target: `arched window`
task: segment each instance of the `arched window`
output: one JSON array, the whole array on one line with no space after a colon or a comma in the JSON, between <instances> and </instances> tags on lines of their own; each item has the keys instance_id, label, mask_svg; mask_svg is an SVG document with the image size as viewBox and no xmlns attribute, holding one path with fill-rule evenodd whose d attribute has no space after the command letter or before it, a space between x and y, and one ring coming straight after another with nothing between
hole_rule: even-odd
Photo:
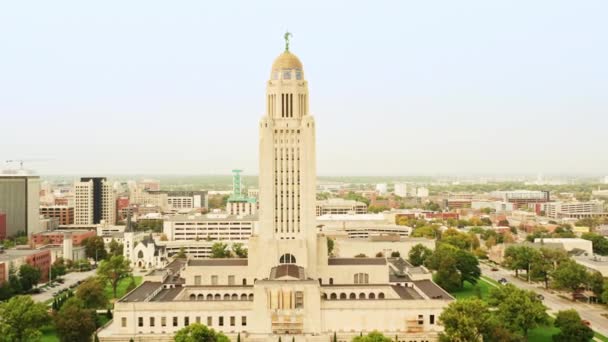
<instances>
[{"instance_id":1,"label":"arched window","mask_svg":"<svg viewBox=\"0 0 608 342\"><path fill-rule=\"evenodd\" d=\"M247 294L241 294L241 301L246 301L247 299Z\"/></svg>"},{"instance_id":2,"label":"arched window","mask_svg":"<svg viewBox=\"0 0 608 342\"><path fill-rule=\"evenodd\" d=\"M326 293L323 293L322 295L322 299L327 300L328 298Z\"/></svg>"},{"instance_id":3,"label":"arched window","mask_svg":"<svg viewBox=\"0 0 608 342\"><path fill-rule=\"evenodd\" d=\"M292 254L286 253L288 254L283 254L280 258L279 263L282 264L294 264L296 263L296 259Z\"/></svg>"},{"instance_id":4,"label":"arched window","mask_svg":"<svg viewBox=\"0 0 608 342\"><path fill-rule=\"evenodd\" d=\"M384 299L385 297L384 293L382 292L381 291L378 295L378 299Z\"/></svg>"},{"instance_id":5,"label":"arched window","mask_svg":"<svg viewBox=\"0 0 608 342\"><path fill-rule=\"evenodd\" d=\"M365 293L360 293L359 295L359 299L366 299L366 297Z\"/></svg>"},{"instance_id":6,"label":"arched window","mask_svg":"<svg viewBox=\"0 0 608 342\"><path fill-rule=\"evenodd\" d=\"M346 299L347 297L348 296L344 293L341 293L340 295L340 299Z\"/></svg>"},{"instance_id":7,"label":"arched window","mask_svg":"<svg viewBox=\"0 0 608 342\"><path fill-rule=\"evenodd\" d=\"M238 300L238 295L236 294L232 294L231 299L232 300Z\"/></svg>"},{"instance_id":8,"label":"arched window","mask_svg":"<svg viewBox=\"0 0 608 342\"><path fill-rule=\"evenodd\" d=\"M141 249L138 253L138 258L140 258L140 259L144 257L144 254L142 250Z\"/></svg>"},{"instance_id":9,"label":"arched window","mask_svg":"<svg viewBox=\"0 0 608 342\"><path fill-rule=\"evenodd\" d=\"M213 300L213 295L211 294L207 294L206 300L207 299L209 301Z\"/></svg>"},{"instance_id":10,"label":"arched window","mask_svg":"<svg viewBox=\"0 0 608 342\"><path fill-rule=\"evenodd\" d=\"M355 293L350 293L349 298L350 299L356 299L357 297Z\"/></svg>"},{"instance_id":11,"label":"arched window","mask_svg":"<svg viewBox=\"0 0 608 342\"><path fill-rule=\"evenodd\" d=\"M191 294L189 297L190 300L192 301L196 300L196 295L195 294Z\"/></svg>"},{"instance_id":12,"label":"arched window","mask_svg":"<svg viewBox=\"0 0 608 342\"><path fill-rule=\"evenodd\" d=\"M199 301L203 301L204 300L204 296L203 294L199 294L197 297L198 302Z\"/></svg>"},{"instance_id":13,"label":"arched window","mask_svg":"<svg viewBox=\"0 0 608 342\"><path fill-rule=\"evenodd\" d=\"M322 282L322 278L318 278L319 284L322 285L323 283Z\"/></svg>"},{"instance_id":14,"label":"arched window","mask_svg":"<svg viewBox=\"0 0 608 342\"><path fill-rule=\"evenodd\" d=\"M253 301L254 299L254 295L253 294L249 294L248 298L249 298L250 301Z\"/></svg>"},{"instance_id":15,"label":"arched window","mask_svg":"<svg viewBox=\"0 0 608 342\"><path fill-rule=\"evenodd\" d=\"M247 280L248 279L244 278L242 280L242 285L247 285Z\"/></svg>"},{"instance_id":16,"label":"arched window","mask_svg":"<svg viewBox=\"0 0 608 342\"><path fill-rule=\"evenodd\" d=\"M221 300L221 295L219 294L215 294L214 299L215 300Z\"/></svg>"},{"instance_id":17,"label":"arched window","mask_svg":"<svg viewBox=\"0 0 608 342\"><path fill-rule=\"evenodd\" d=\"M374 293L370 293L369 295L369 299L375 299L375 294Z\"/></svg>"},{"instance_id":18,"label":"arched window","mask_svg":"<svg viewBox=\"0 0 608 342\"><path fill-rule=\"evenodd\" d=\"M337 298L337 297L336 293L331 293L330 298L332 300L336 300Z\"/></svg>"},{"instance_id":19,"label":"arched window","mask_svg":"<svg viewBox=\"0 0 608 342\"><path fill-rule=\"evenodd\" d=\"M332 285L333 285L333 278L329 278L329 284Z\"/></svg>"},{"instance_id":20,"label":"arched window","mask_svg":"<svg viewBox=\"0 0 608 342\"><path fill-rule=\"evenodd\" d=\"M224 296L224 300L230 300L230 294L225 294Z\"/></svg>"}]
</instances>

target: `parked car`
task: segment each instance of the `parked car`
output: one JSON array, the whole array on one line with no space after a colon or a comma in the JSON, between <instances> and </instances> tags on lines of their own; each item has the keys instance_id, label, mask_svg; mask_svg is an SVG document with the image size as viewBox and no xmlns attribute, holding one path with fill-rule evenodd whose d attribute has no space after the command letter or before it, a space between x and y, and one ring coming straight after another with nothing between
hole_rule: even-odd
<instances>
[{"instance_id":1,"label":"parked car","mask_svg":"<svg viewBox=\"0 0 608 342\"><path fill-rule=\"evenodd\" d=\"M494 271L495 272L499 270L498 268L494 267L493 268L492 266L491 271Z\"/></svg>"},{"instance_id":2,"label":"parked car","mask_svg":"<svg viewBox=\"0 0 608 342\"><path fill-rule=\"evenodd\" d=\"M506 285L508 282L506 278L502 278L497 281L502 285Z\"/></svg>"},{"instance_id":3,"label":"parked car","mask_svg":"<svg viewBox=\"0 0 608 342\"><path fill-rule=\"evenodd\" d=\"M543 301L544 300L544 296L542 294L538 294L537 297L539 300Z\"/></svg>"}]
</instances>

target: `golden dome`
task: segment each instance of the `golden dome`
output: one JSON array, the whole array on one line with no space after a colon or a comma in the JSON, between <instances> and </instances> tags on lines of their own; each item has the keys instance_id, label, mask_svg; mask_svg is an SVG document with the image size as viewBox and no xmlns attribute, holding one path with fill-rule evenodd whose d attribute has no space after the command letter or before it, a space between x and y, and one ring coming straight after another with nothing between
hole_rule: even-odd
<instances>
[{"instance_id":1,"label":"golden dome","mask_svg":"<svg viewBox=\"0 0 608 342\"><path fill-rule=\"evenodd\" d=\"M289 51L285 51L275 59L272 66L272 70L293 69L302 69L302 64L298 57L290 52Z\"/></svg>"}]
</instances>

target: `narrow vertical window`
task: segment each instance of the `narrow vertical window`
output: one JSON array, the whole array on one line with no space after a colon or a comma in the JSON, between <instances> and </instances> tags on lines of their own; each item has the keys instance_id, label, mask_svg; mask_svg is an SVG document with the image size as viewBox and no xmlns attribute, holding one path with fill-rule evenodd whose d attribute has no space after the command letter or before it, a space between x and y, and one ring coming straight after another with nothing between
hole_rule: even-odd
<instances>
[{"instance_id":1,"label":"narrow vertical window","mask_svg":"<svg viewBox=\"0 0 608 342\"><path fill-rule=\"evenodd\" d=\"M282 108L281 117L284 117L285 113L285 94L281 94L281 104Z\"/></svg>"},{"instance_id":2,"label":"narrow vertical window","mask_svg":"<svg viewBox=\"0 0 608 342\"><path fill-rule=\"evenodd\" d=\"M290 117L293 117L293 94L289 94L290 100L290 106L289 104L290 110Z\"/></svg>"}]
</instances>

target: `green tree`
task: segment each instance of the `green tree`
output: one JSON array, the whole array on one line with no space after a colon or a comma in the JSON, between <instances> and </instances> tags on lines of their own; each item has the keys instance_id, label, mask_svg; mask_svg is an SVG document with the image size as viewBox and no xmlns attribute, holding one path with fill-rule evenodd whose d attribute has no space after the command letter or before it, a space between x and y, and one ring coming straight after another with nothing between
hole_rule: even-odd
<instances>
[{"instance_id":1,"label":"green tree","mask_svg":"<svg viewBox=\"0 0 608 342\"><path fill-rule=\"evenodd\" d=\"M129 261L125 259L122 255L117 256L113 256L108 260L102 261L97 271L97 274L104 282L108 282L111 286L113 290L113 297L116 298L117 296L117 288L119 281L130 273L131 269L129 265Z\"/></svg>"},{"instance_id":2,"label":"green tree","mask_svg":"<svg viewBox=\"0 0 608 342\"><path fill-rule=\"evenodd\" d=\"M108 304L108 300L105 294L104 289L102 282L99 278L90 278L80 285L78 287L76 290L76 298L80 299L83 303L85 308L92 309L100 309L105 308Z\"/></svg>"},{"instance_id":3,"label":"green tree","mask_svg":"<svg viewBox=\"0 0 608 342\"><path fill-rule=\"evenodd\" d=\"M592 329L582 323L581 319L577 311L573 309L568 310L559 311L553 324L560 329L560 333L553 336L553 341L560 342L566 342L577 341L584 342L593 340L594 333Z\"/></svg>"},{"instance_id":4,"label":"green tree","mask_svg":"<svg viewBox=\"0 0 608 342\"><path fill-rule=\"evenodd\" d=\"M16 296L11 298L8 302L0 303L0 338L2 341L21 342L32 342L39 341L41 336L39 329L50 321L50 317L47 312L45 305L41 303L35 303L30 296Z\"/></svg>"},{"instance_id":5,"label":"green tree","mask_svg":"<svg viewBox=\"0 0 608 342\"><path fill-rule=\"evenodd\" d=\"M472 254L466 251L458 250L456 253L456 267L460 274L460 287L464 287L464 281L467 281L472 284L476 284L481 275L481 272L478 259Z\"/></svg>"},{"instance_id":6,"label":"green tree","mask_svg":"<svg viewBox=\"0 0 608 342\"><path fill-rule=\"evenodd\" d=\"M567 259L568 257L567 253L562 250L543 247L539 249L539 254L533 255L533 259L531 265L531 276L537 278L542 278L545 284L545 288L548 289L550 275L555 269L559 263Z\"/></svg>"},{"instance_id":7,"label":"green tree","mask_svg":"<svg viewBox=\"0 0 608 342\"><path fill-rule=\"evenodd\" d=\"M94 259L96 264L99 260L103 260L107 258L107 253L103 239L101 236L93 236L83 240L81 244L85 246L85 253L88 258Z\"/></svg>"},{"instance_id":8,"label":"green tree","mask_svg":"<svg viewBox=\"0 0 608 342\"><path fill-rule=\"evenodd\" d=\"M608 255L608 240L603 236L599 234L595 233L585 233L581 235L581 238L591 241L592 241L592 245L593 251L595 254L602 255Z\"/></svg>"},{"instance_id":9,"label":"green tree","mask_svg":"<svg viewBox=\"0 0 608 342\"><path fill-rule=\"evenodd\" d=\"M222 332L217 332L213 329L209 328L202 324L194 323L177 331L174 337L174 342L229 342L229 340Z\"/></svg>"},{"instance_id":10,"label":"green tree","mask_svg":"<svg viewBox=\"0 0 608 342\"><path fill-rule=\"evenodd\" d=\"M182 259L183 259L187 258L186 251L185 247L180 247L179 252L175 254L175 258Z\"/></svg>"},{"instance_id":11,"label":"green tree","mask_svg":"<svg viewBox=\"0 0 608 342\"><path fill-rule=\"evenodd\" d=\"M22 293L23 289L22 288L21 282L17 273L17 271L12 263L9 266L8 278L8 282L12 291L14 294L18 294Z\"/></svg>"},{"instance_id":12,"label":"green tree","mask_svg":"<svg viewBox=\"0 0 608 342\"><path fill-rule=\"evenodd\" d=\"M444 327L444 332L439 339L442 341L452 341L456 342L475 341L480 341L483 336L488 336L494 328L495 324L491 313L487 304L481 300L477 299L465 299L451 302L444 310L438 318Z\"/></svg>"},{"instance_id":13,"label":"green tree","mask_svg":"<svg viewBox=\"0 0 608 342\"><path fill-rule=\"evenodd\" d=\"M464 233L452 228L450 228L443 232L441 236L441 242L443 243L450 244L460 249L467 250L471 250L480 246L479 241L475 234Z\"/></svg>"},{"instance_id":14,"label":"green tree","mask_svg":"<svg viewBox=\"0 0 608 342\"><path fill-rule=\"evenodd\" d=\"M64 259L60 257L55 260L55 261L51 266L51 273L52 279L55 279L64 275L67 273L67 268Z\"/></svg>"},{"instance_id":15,"label":"green tree","mask_svg":"<svg viewBox=\"0 0 608 342\"><path fill-rule=\"evenodd\" d=\"M557 269L552 273L552 277L557 288L570 290L574 294L584 283L585 285L587 276L587 272L584 266L578 264L572 260L566 260L558 265ZM574 295L573 298L574 301Z\"/></svg>"},{"instance_id":16,"label":"green tree","mask_svg":"<svg viewBox=\"0 0 608 342\"><path fill-rule=\"evenodd\" d=\"M532 264L534 260L538 258L540 253L538 250L528 246L509 246L505 251L504 266L516 272L517 277L519 270L525 270L527 273L527 279L530 280L530 273Z\"/></svg>"},{"instance_id":17,"label":"green tree","mask_svg":"<svg viewBox=\"0 0 608 342\"><path fill-rule=\"evenodd\" d=\"M491 289L488 299L488 304L495 309L495 315L499 322L512 331L521 331L523 336L527 338L529 330L547 323L548 319L547 309L537 297L536 292L523 290L517 288L511 284Z\"/></svg>"},{"instance_id":18,"label":"green tree","mask_svg":"<svg viewBox=\"0 0 608 342\"><path fill-rule=\"evenodd\" d=\"M434 274L434 279L437 284L448 291L454 291L462 286L461 277L457 268L458 260L457 255L458 249L451 245L442 243L438 246L433 254L426 260L425 265L430 269L438 271Z\"/></svg>"},{"instance_id":19,"label":"green tree","mask_svg":"<svg viewBox=\"0 0 608 342\"><path fill-rule=\"evenodd\" d=\"M61 342L89 342L96 329L95 316L95 311L86 308L84 302L74 296L66 301L54 318L56 330Z\"/></svg>"},{"instance_id":20,"label":"green tree","mask_svg":"<svg viewBox=\"0 0 608 342\"><path fill-rule=\"evenodd\" d=\"M332 255L332 253L334 249L335 241L331 238L327 238L327 243L328 255Z\"/></svg>"},{"instance_id":21,"label":"green tree","mask_svg":"<svg viewBox=\"0 0 608 342\"><path fill-rule=\"evenodd\" d=\"M109 244L110 255L123 255L124 245L120 243L119 243L115 240L113 238Z\"/></svg>"},{"instance_id":22,"label":"green tree","mask_svg":"<svg viewBox=\"0 0 608 342\"><path fill-rule=\"evenodd\" d=\"M408 254L408 259L410 263L414 266L419 266L423 265L428 258L433 254L432 250L421 244L417 244L411 248Z\"/></svg>"},{"instance_id":23,"label":"green tree","mask_svg":"<svg viewBox=\"0 0 608 342\"><path fill-rule=\"evenodd\" d=\"M217 242L212 245L211 252L211 258L228 258L231 256L230 252L226 243Z\"/></svg>"},{"instance_id":24,"label":"green tree","mask_svg":"<svg viewBox=\"0 0 608 342\"><path fill-rule=\"evenodd\" d=\"M28 264L22 264L19 269L19 282L20 280L22 290L27 292L37 285L41 277L41 270Z\"/></svg>"},{"instance_id":25,"label":"green tree","mask_svg":"<svg viewBox=\"0 0 608 342\"><path fill-rule=\"evenodd\" d=\"M247 248L244 248L242 243L234 243L231 248L233 253L239 258L247 258L248 256L248 252Z\"/></svg>"},{"instance_id":26,"label":"green tree","mask_svg":"<svg viewBox=\"0 0 608 342\"><path fill-rule=\"evenodd\" d=\"M391 338L388 337L377 331L373 331L366 335L360 336L353 338L352 342L392 342Z\"/></svg>"},{"instance_id":27,"label":"green tree","mask_svg":"<svg viewBox=\"0 0 608 342\"><path fill-rule=\"evenodd\" d=\"M5 282L1 284L0 285L0 301L3 301L8 299L12 297L14 294L12 287L11 287L9 282Z\"/></svg>"},{"instance_id":28,"label":"green tree","mask_svg":"<svg viewBox=\"0 0 608 342\"><path fill-rule=\"evenodd\" d=\"M604 278L600 272L594 271L589 271L591 272L587 272L586 283L588 289L592 291L597 298L601 298L602 294L604 290L604 282L605 282Z\"/></svg>"}]
</instances>

